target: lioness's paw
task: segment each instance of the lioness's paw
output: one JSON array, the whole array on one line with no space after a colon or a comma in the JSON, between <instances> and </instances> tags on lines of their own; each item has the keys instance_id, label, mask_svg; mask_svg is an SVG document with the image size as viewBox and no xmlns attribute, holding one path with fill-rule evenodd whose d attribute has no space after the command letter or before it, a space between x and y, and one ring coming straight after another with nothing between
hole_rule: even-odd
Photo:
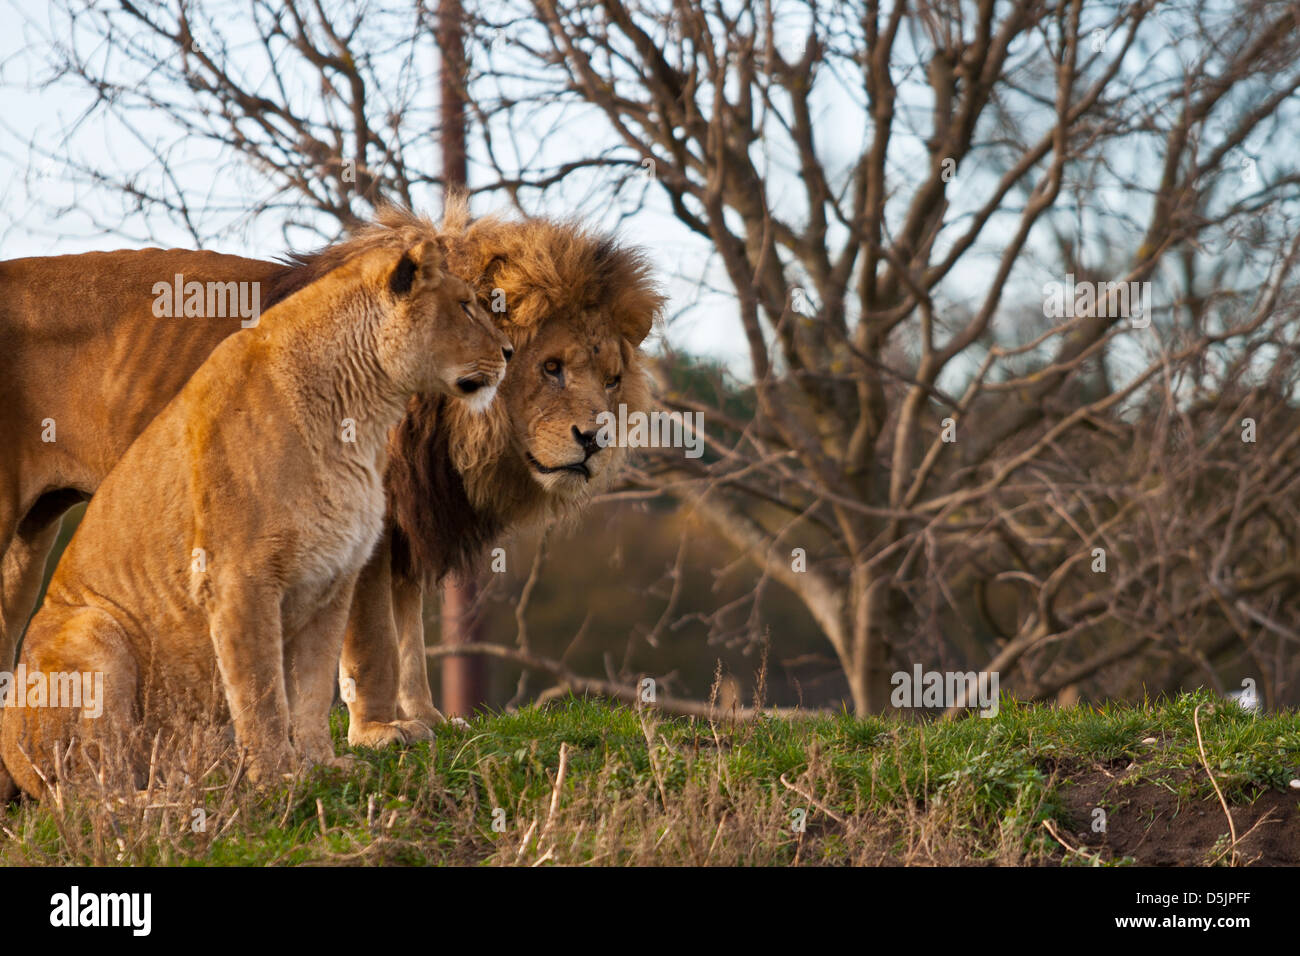
<instances>
[{"instance_id":1,"label":"lioness's paw","mask_svg":"<svg viewBox=\"0 0 1300 956\"><path fill-rule=\"evenodd\" d=\"M364 763L354 756L350 755L340 755L318 760L311 761L311 767L323 767L350 772L364 766Z\"/></svg>"},{"instance_id":2,"label":"lioness's paw","mask_svg":"<svg viewBox=\"0 0 1300 956\"><path fill-rule=\"evenodd\" d=\"M384 748L394 746L398 747L405 746L410 740L401 725L411 722L402 721L391 723L369 721L367 722L354 722L349 726L348 739L349 746L359 747ZM414 739L424 739L419 736Z\"/></svg>"},{"instance_id":3,"label":"lioness's paw","mask_svg":"<svg viewBox=\"0 0 1300 956\"><path fill-rule=\"evenodd\" d=\"M273 751L249 754L247 776L253 783L260 786L277 784L293 774L302 762L298 754L291 748L284 748Z\"/></svg>"},{"instance_id":4,"label":"lioness's paw","mask_svg":"<svg viewBox=\"0 0 1300 956\"><path fill-rule=\"evenodd\" d=\"M327 764L334 756L334 749L332 740L327 736L322 736L315 738L311 738L302 742L299 748L301 752L304 764L310 765L319 764Z\"/></svg>"}]
</instances>

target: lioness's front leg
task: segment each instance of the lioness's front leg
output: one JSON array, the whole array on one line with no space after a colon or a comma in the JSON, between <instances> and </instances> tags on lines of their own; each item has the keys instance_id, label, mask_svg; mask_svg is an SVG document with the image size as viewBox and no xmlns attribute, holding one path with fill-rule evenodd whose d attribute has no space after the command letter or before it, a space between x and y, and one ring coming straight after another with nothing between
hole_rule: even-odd
<instances>
[{"instance_id":1,"label":"lioness's front leg","mask_svg":"<svg viewBox=\"0 0 1300 956\"><path fill-rule=\"evenodd\" d=\"M252 578L230 576L216 586L210 613L210 633L229 708L239 742L249 751L249 776L256 781L274 780L277 775L295 770L300 761L291 744L288 701L283 667L284 651L278 589Z\"/></svg>"},{"instance_id":2,"label":"lioness's front leg","mask_svg":"<svg viewBox=\"0 0 1300 956\"><path fill-rule=\"evenodd\" d=\"M336 763L329 726L329 713L333 700L336 663L340 657L356 579L355 575L337 589L332 598L293 635L289 636L285 648L285 668L290 714L292 742L307 760L318 763Z\"/></svg>"}]
</instances>

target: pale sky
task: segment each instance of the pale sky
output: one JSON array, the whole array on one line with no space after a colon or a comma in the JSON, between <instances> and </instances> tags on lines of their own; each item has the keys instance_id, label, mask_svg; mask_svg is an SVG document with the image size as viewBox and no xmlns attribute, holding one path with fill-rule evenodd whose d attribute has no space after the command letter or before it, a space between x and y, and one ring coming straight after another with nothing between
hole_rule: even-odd
<instances>
[{"instance_id":1,"label":"pale sky","mask_svg":"<svg viewBox=\"0 0 1300 956\"><path fill-rule=\"evenodd\" d=\"M121 172L147 169L152 158L139 140L176 135L164 121L151 125L147 116L136 114L134 130L107 124L84 89L64 83L40 89L48 73L44 34L52 30L59 36L69 28L54 17L44 0L0 0L0 20L11 27L0 32L0 255L0 259L158 245L191 247L195 243L185 230L161 215L122 222L115 199L84 189L75 192L58 166L40 155L66 142L71 153ZM698 283L709 260L710 248L673 219L657 190L651 190L652 205L632 223L603 223L601 207L579 206L576 211L597 226L616 229L623 240L643 246L651 255L670 300L668 313L673 318L664 335L674 348L720 358L743 375L748 357L730 299L701 289ZM269 259L293 248L314 248L320 241L303 232L286 236L271 213L250 224L230 215L227 222L207 222L204 232L214 237L204 248ZM198 148L180 165L177 180L182 190L197 198L219 192L220 185L212 183L216 157L211 148ZM475 199L475 212L484 213L493 209L491 196ZM431 196L418 210L437 216L439 200ZM711 284L725 288L725 278L718 269L709 269ZM575 209L541 207L529 211L567 215ZM436 104L436 90L427 90L430 106Z\"/></svg>"},{"instance_id":2,"label":"pale sky","mask_svg":"<svg viewBox=\"0 0 1300 956\"><path fill-rule=\"evenodd\" d=\"M138 112L126 128L93 109L85 88L65 84L39 88L48 73L46 35L65 37L71 28L53 16L44 0L0 0L0 96L0 259L148 245L193 245L187 233L163 216L121 218L121 201L101 190L75 192L59 166L40 159L43 151L63 149L105 168L146 178L159 175L144 142L176 138L171 126ZM576 183L530 212L563 215L577 212L600 228L617 229L624 240L646 247L656 265L674 317L664 335L674 348L720 359L745 378L748 354L735 310L726 280L707 243L675 221L659 188L649 187L647 209L620 225L616 211ZM176 185L188 198L223 200L231 210L202 223L207 248L266 258L320 244L304 231L285 230L274 213L249 222L243 198L262 195L268 187L246 168L233 168L207 143L192 139L176 146ZM1063 196L1054 217L1059 229L1088 236L1085 260L1102 269L1119 262L1136 240L1121 225L1126 215L1140 221L1150 208L1143 191L1110 187L1104 178L1087 186L1086 203L1073 204ZM815 106L819 156L832 175L849 168L870 140L860 105L829 81ZM990 265L1004 245L1018 209L997 215L940 291L939 307L957 319L989 290ZM930 106L924 81L913 77L899 86L900 128L891 140L891 171L902 204L909 184L926 165L924 142ZM1055 244L1041 227L1006 285L998 327L1014 329L1024 308L1034 309L1044 282L1062 280L1054 266ZM767 169L771 206L795 222L804 199L796 168L775 137L758 145L760 168ZM1000 170L972 156L949 193L948 223L958 223L984 200L984 185ZM1179 77L1178 48L1160 45L1166 24L1152 23L1156 54L1133 51L1132 80L1156 88L1160 73ZM1111 168L1139 182L1159 171L1148 142L1139 139L1106 157ZM597 149L606 133L600 120L573 120L563 133L570 149ZM1292 142L1269 141L1251 145L1289 161L1295 157L1296 131L1283 123L1280 133ZM1052 114L1026 107L1008 93L1007 107L1019 106L1026 137ZM414 94L421 109L436 107L436 89L419 87ZM429 195L419 210L437 216L437 197ZM489 212L493 197L477 197L476 212ZM940 252L956 232L943 232L936 245Z\"/></svg>"}]
</instances>

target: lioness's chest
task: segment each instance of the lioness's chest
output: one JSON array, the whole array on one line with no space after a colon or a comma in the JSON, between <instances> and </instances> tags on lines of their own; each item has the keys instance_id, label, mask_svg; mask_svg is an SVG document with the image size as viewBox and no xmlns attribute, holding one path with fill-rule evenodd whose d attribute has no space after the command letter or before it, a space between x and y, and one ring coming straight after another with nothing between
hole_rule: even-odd
<instances>
[{"instance_id":1,"label":"lioness's chest","mask_svg":"<svg viewBox=\"0 0 1300 956\"><path fill-rule=\"evenodd\" d=\"M314 494L299 504L307 519L298 540L296 568L285 594L283 608L286 627L311 616L333 597L338 587L348 582L367 562L382 532L385 504L382 480L377 467L357 466L342 468L319 483Z\"/></svg>"}]
</instances>

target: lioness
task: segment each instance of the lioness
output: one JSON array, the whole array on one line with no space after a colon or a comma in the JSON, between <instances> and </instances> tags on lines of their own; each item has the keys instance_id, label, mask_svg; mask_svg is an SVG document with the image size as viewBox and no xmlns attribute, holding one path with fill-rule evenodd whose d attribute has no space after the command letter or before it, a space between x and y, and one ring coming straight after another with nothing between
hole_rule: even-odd
<instances>
[{"instance_id":1,"label":"lioness","mask_svg":"<svg viewBox=\"0 0 1300 956\"><path fill-rule=\"evenodd\" d=\"M472 218L464 201L451 204L437 233L446 241L449 271L468 281L517 349L498 398L484 417L468 416L460 404L438 396L414 401L393 439L386 482L392 521L358 585L344 653L345 674L355 680L348 740L357 745L415 740L440 720L428 685L421 606L424 584L468 565L503 533L541 515L576 512L617 473L622 448L592 448L587 440L601 411L648 408L650 398L639 349L663 303L643 255L577 224L549 219ZM349 255L385 241L386 234L427 220L392 209L358 234L317 254L277 263L200 251L151 249L0 261L0 633L0 669L10 667L41 584L45 561L67 507L90 496L133 440L222 339L240 329L242 317L232 308L199 308L160 318L154 288L175 285L211 290L249 289L262 308L269 308Z\"/></svg>"},{"instance_id":2,"label":"lioness","mask_svg":"<svg viewBox=\"0 0 1300 956\"><path fill-rule=\"evenodd\" d=\"M197 719L217 676L253 779L266 779L300 764L333 760L328 714L354 584L383 530L386 506L383 484L389 435L415 393L465 397L480 410L491 402L513 349L463 281L448 274L435 232L411 226L348 258L265 313L258 325L224 340L127 451L96 492L22 644L21 665L28 674L103 674L104 698L99 719L71 706L7 708L0 720L0 758L22 790L38 796L74 737L93 744L120 739L124 728L139 726L145 739Z\"/></svg>"}]
</instances>

